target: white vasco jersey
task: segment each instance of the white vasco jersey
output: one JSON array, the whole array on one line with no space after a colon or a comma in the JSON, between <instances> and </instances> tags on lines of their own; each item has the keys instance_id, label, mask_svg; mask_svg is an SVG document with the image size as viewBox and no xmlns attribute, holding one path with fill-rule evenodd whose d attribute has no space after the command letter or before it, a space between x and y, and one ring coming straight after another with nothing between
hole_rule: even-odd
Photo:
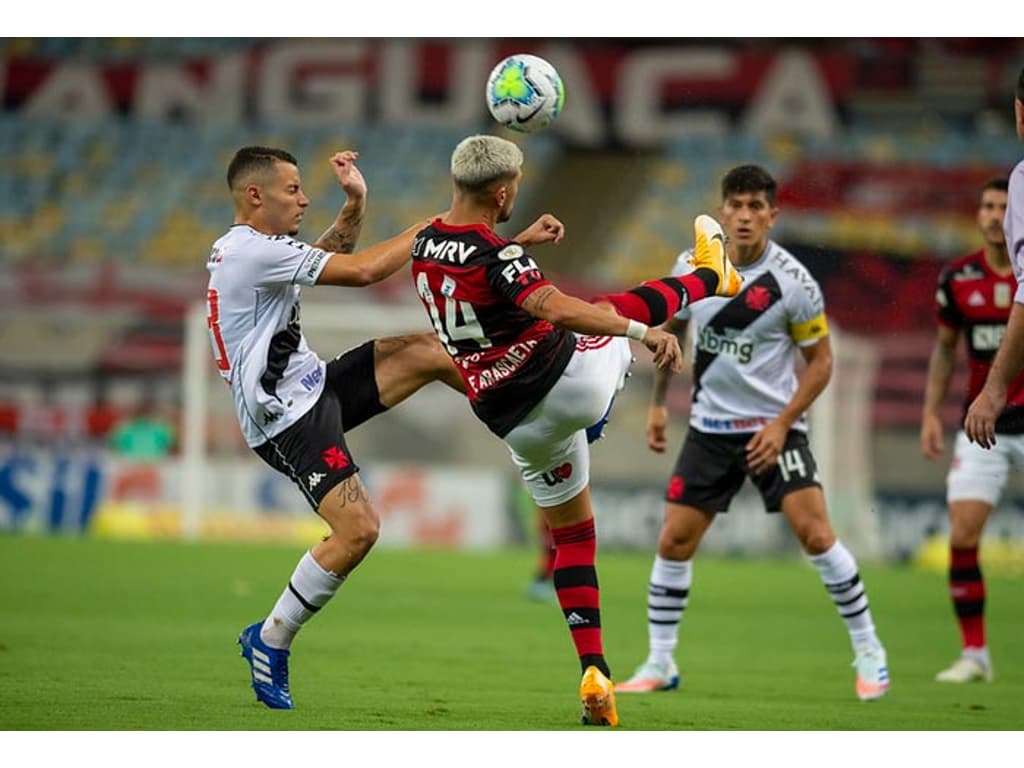
<instances>
[{"instance_id":1,"label":"white vasco jersey","mask_svg":"<svg viewBox=\"0 0 1024 768\"><path fill-rule=\"evenodd\" d=\"M821 288L805 267L792 254L769 240L765 251L756 262L738 269L744 280L742 291L735 298L708 297L680 311L676 316L679 320L691 320L689 330L694 350L693 383L690 425L701 432L723 434L756 432L777 416L788 404L799 385L795 369L797 346L811 346L828 333ZM680 255L673 270L673 275L683 275L694 270L687 262L693 252L687 251ZM808 428L802 415L792 428L804 431Z\"/></svg>"},{"instance_id":2,"label":"white vasco jersey","mask_svg":"<svg viewBox=\"0 0 1024 768\"><path fill-rule=\"evenodd\" d=\"M300 328L299 285L314 285L331 254L285 235L267 236L246 225L234 225L214 243L207 265L210 275L207 294L208 327L218 370L229 385L242 431L249 446L257 447L295 422L315 404L324 387L325 364L308 346Z\"/></svg>"}]
</instances>

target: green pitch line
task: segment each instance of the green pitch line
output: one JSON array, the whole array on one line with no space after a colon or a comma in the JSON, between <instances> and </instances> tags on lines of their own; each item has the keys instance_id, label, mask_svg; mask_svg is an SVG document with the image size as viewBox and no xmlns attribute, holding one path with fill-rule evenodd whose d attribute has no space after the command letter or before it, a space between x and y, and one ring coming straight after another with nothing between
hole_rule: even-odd
<instances>
[{"instance_id":1,"label":"green pitch line","mask_svg":"<svg viewBox=\"0 0 1024 768\"><path fill-rule=\"evenodd\" d=\"M301 553L301 548L248 545L141 543L0 536L0 730L252 730L285 729L386 730L576 730L579 670L559 608L525 600L525 588L536 557L528 550L481 554L375 550L324 611L306 627L293 648L292 683L295 711L270 711L255 702L235 639L239 630L268 611ZM997 679L993 685L948 686L933 682L933 675L955 658L959 645L943 576L901 568L863 568L874 615L888 649L893 688L884 700L867 704L855 700L848 637L814 571L797 557L780 561L698 560L678 656L684 686L679 692L618 697L623 730L888 730L1019 729L1024 726L1024 593L1017 578L988 579L989 632ZM616 678L625 678L646 653L645 599L650 556L601 551L599 556L606 652Z\"/></svg>"}]
</instances>

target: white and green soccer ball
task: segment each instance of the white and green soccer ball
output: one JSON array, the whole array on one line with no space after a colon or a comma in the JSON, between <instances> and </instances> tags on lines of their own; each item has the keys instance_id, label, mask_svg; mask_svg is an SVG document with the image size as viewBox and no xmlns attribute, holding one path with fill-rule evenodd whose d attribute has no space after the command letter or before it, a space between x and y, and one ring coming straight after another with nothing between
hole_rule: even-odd
<instances>
[{"instance_id":1,"label":"white and green soccer ball","mask_svg":"<svg viewBox=\"0 0 1024 768\"><path fill-rule=\"evenodd\" d=\"M544 129L553 122L563 109L565 100L565 89L559 74L551 64L542 58L529 54L515 54L504 59L491 71L486 88L486 103L493 118L510 130L526 133L531 133Z\"/></svg>"}]
</instances>

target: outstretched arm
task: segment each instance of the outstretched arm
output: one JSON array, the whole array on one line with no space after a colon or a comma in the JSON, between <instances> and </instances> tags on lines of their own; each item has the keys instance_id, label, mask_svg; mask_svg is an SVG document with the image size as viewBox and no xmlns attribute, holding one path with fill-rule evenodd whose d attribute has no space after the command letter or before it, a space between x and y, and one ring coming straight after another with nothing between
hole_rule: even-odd
<instances>
[{"instance_id":1,"label":"outstretched arm","mask_svg":"<svg viewBox=\"0 0 1024 768\"><path fill-rule=\"evenodd\" d=\"M427 226L430 220L424 219L394 237L351 254L336 254L328 260L317 281L318 285L331 285L361 287L377 283L393 274L410 260L413 244L416 234Z\"/></svg>"},{"instance_id":2,"label":"outstretched arm","mask_svg":"<svg viewBox=\"0 0 1024 768\"><path fill-rule=\"evenodd\" d=\"M593 304L563 293L551 284L536 289L523 300L521 307L532 315L556 325L584 334L608 336L626 336L641 341L654 355L655 366L680 370L682 356L677 340L673 335L619 315L611 304L602 302Z\"/></svg>"}]
</instances>

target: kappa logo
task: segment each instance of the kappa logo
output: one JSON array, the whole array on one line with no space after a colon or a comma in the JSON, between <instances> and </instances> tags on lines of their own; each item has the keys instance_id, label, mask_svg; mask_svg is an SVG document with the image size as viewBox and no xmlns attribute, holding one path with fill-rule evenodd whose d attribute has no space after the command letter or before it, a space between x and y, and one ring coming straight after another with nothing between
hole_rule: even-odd
<instances>
[{"instance_id":1,"label":"kappa logo","mask_svg":"<svg viewBox=\"0 0 1024 768\"><path fill-rule=\"evenodd\" d=\"M316 487L319 483L322 480L326 477L325 473L314 472L309 475L308 484L311 489Z\"/></svg>"},{"instance_id":2,"label":"kappa logo","mask_svg":"<svg viewBox=\"0 0 1024 768\"><path fill-rule=\"evenodd\" d=\"M545 472L541 476L543 480L548 487L552 487L563 482L571 477L574 468L570 462L566 462L555 468L549 472Z\"/></svg>"},{"instance_id":3,"label":"kappa logo","mask_svg":"<svg viewBox=\"0 0 1024 768\"><path fill-rule=\"evenodd\" d=\"M322 452L321 457L325 464L332 470L340 470L350 465L350 460L344 451L339 446L331 446Z\"/></svg>"}]
</instances>

